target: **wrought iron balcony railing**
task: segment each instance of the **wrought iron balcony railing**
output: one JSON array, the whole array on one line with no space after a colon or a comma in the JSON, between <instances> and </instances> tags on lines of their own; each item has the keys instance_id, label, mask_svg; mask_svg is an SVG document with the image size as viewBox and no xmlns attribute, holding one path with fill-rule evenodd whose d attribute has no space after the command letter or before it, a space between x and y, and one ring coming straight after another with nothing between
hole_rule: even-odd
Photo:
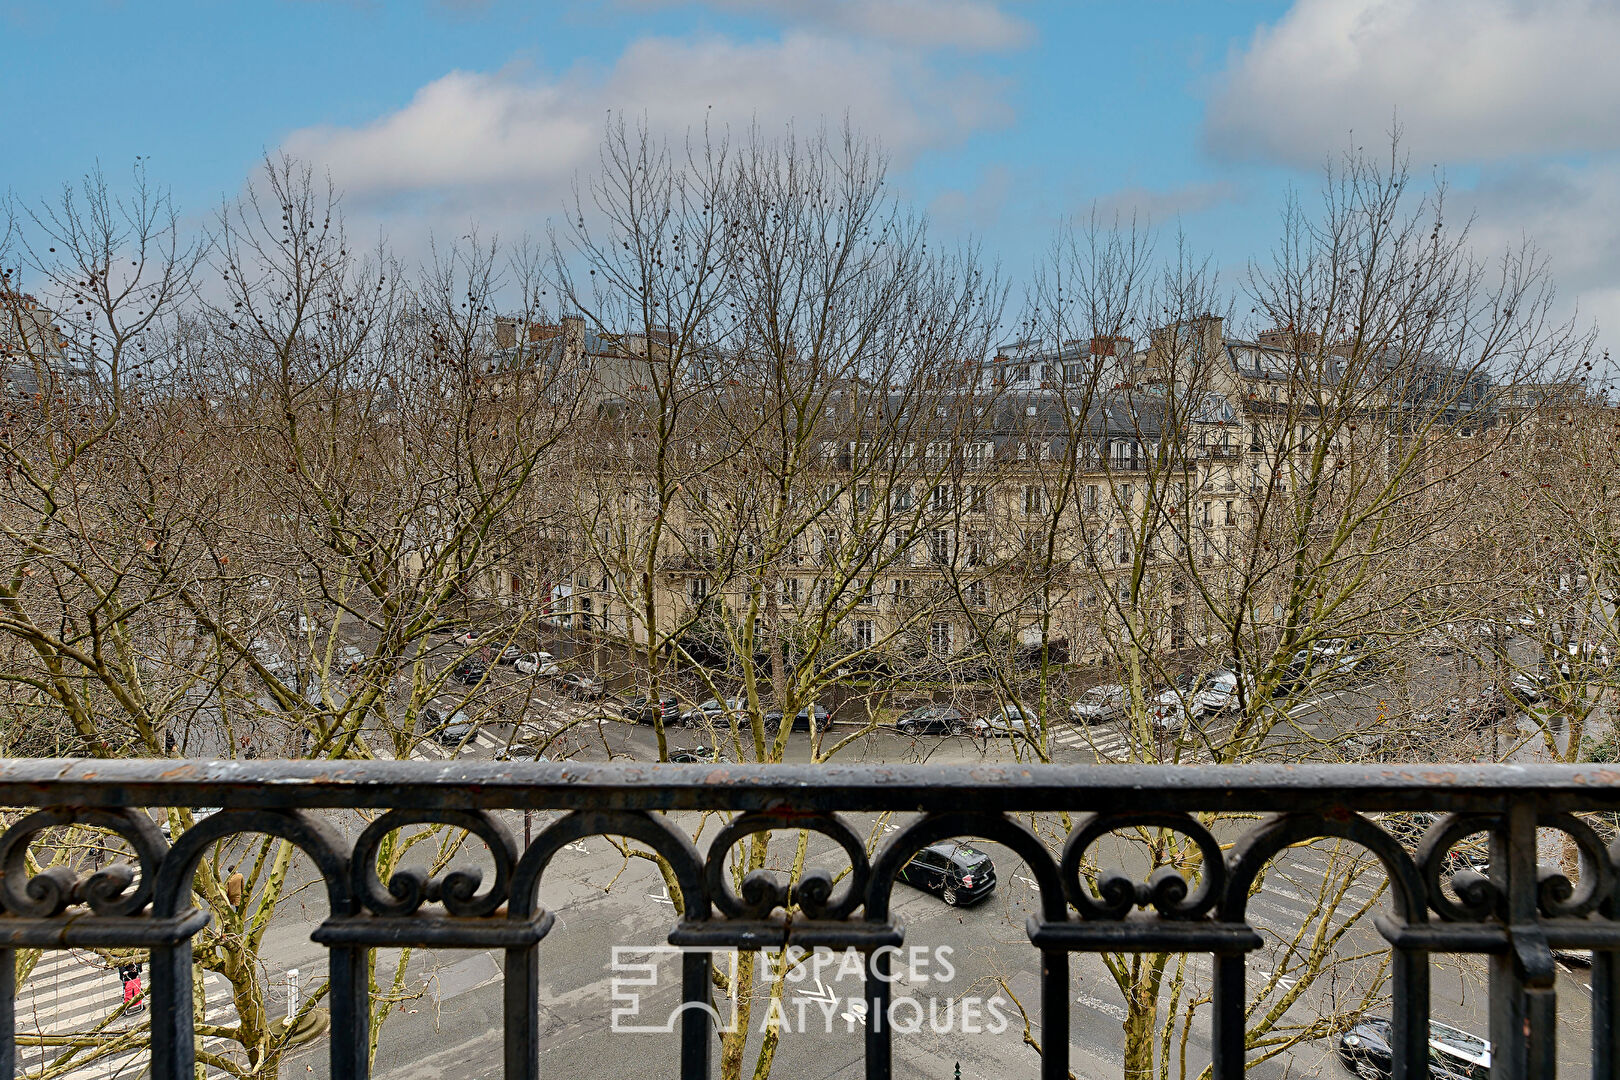
<instances>
[{"instance_id":1,"label":"wrought iron balcony railing","mask_svg":"<svg viewBox=\"0 0 1620 1080\"><path fill-rule=\"evenodd\" d=\"M561 848L593 834L630 836L668 859L686 900L668 938L682 947L684 1001L709 1002L712 953L698 950L820 945L864 951L867 965L866 1076L891 1076L888 959L905 932L889 909L897 872L923 846L949 837L980 837L1006 846L1026 862L1040 901L1026 931L1041 960L1042 1078L1068 1076L1070 954L1157 951L1213 954L1212 1059L1217 1078L1244 1075L1246 963L1262 940L1245 915L1258 874L1285 849L1316 837L1341 838L1369 850L1389 875L1392 914L1376 921L1392 952L1393 1075L1411 1080L1429 1075L1429 954L1472 953L1489 956L1492 1080L1553 1077L1557 1044L1553 949L1592 949L1592 1075L1619 1076L1612 1035L1620 1023L1620 844L1607 848L1585 814L1620 812L1620 771L1599 767L1527 766L1236 767L788 766L586 764L223 762L8 760L0 763L0 805L16 808L0 845L0 1078L14 1075L14 961L16 948L126 947L151 950L151 1073L158 1080L191 1080L194 1062L191 940L209 918L191 904L195 867L211 844L238 833L271 834L302 848L325 881L331 915L311 936L329 950L332 1076L367 1076L367 950L403 946L505 949L505 1071L509 1080L538 1077L538 979L554 918L537 904L540 878ZM487 843L496 870L487 889L455 872L431 881L407 872L386 885L376 879L376 852L389 831L433 821L468 830ZM728 882L727 853L750 834L774 828L814 830L837 842L851 859L843 884L812 870L791 890L769 870L751 873L738 894ZM1142 883L1119 871L1086 874L1105 834L1142 826L1181 832L1204 853L1196 881L1165 867ZM138 855L139 867L108 866L79 881L61 867L28 878L25 852L49 830L74 822L117 832ZM715 1039L709 1011L682 1011L679 1076L709 1077ZM1581 856L1578 881L1536 864L1538 828L1561 831ZM1448 850L1479 832L1489 836L1489 874L1442 878ZM866 810L916 814L869 855L847 816ZM661 810L735 813L704 852ZM1441 811L1412 855L1376 813ZM1062 811L1077 815L1063 850L1054 854L1018 815ZM522 849L496 814L509 809L565 812ZM144 807L221 807L168 843ZM1198 813L1270 814L1225 846L1198 819ZM384 811L349 844L326 810Z\"/></svg>"}]
</instances>

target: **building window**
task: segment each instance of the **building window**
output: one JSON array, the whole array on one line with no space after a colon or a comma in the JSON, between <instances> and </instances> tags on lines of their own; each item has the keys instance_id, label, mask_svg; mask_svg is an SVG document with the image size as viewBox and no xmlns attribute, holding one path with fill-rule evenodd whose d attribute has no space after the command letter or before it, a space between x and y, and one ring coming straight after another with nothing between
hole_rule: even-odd
<instances>
[{"instance_id":1,"label":"building window","mask_svg":"<svg viewBox=\"0 0 1620 1080\"><path fill-rule=\"evenodd\" d=\"M988 561L989 554L988 532L976 529L968 531L967 540L967 564L971 566L980 565Z\"/></svg>"},{"instance_id":2,"label":"building window","mask_svg":"<svg viewBox=\"0 0 1620 1080\"><path fill-rule=\"evenodd\" d=\"M1023 491L1023 506L1025 514L1038 514L1043 512L1045 507L1045 492L1039 485L1025 485Z\"/></svg>"},{"instance_id":3,"label":"building window","mask_svg":"<svg viewBox=\"0 0 1620 1080\"><path fill-rule=\"evenodd\" d=\"M870 619L856 619L854 623L854 645L858 648L871 648L875 639L874 622Z\"/></svg>"},{"instance_id":4,"label":"building window","mask_svg":"<svg viewBox=\"0 0 1620 1080\"><path fill-rule=\"evenodd\" d=\"M1086 485L1084 506L1086 510L1093 511L1097 510L1099 499L1099 486L1095 484Z\"/></svg>"},{"instance_id":5,"label":"building window","mask_svg":"<svg viewBox=\"0 0 1620 1080\"><path fill-rule=\"evenodd\" d=\"M871 584L869 581L858 596L857 603L863 606L871 606L874 602L874 598Z\"/></svg>"},{"instance_id":6,"label":"building window","mask_svg":"<svg viewBox=\"0 0 1620 1080\"><path fill-rule=\"evenodd\" d=\"M940 566L950 563L950 532L945 529L934 529L930 535L930 554L933 561Z\"/></svg>"},{"instance_id":7,"label":"building window","mask_svg":"<svg viewBox=\"0 0 1620 1080\"><path fill-rule=\"evenodd\" d=\"M836 530L830 529L822 529L820 537L820 553L823 563L832 563L836 558L840 546Z\"/></svg>"},{"instance_id":8,"label":"building window","mask_svg":"<svg viewBox=\"0 0 1620 1080\"><path fill-rule=\"evenodd\" d=\"M1134 492L1133 485L1129 484L1124 484L1120 486L1120 504L1123 511L1128 514L1134 509Z\"/></svg>"},{"instance_id":9,"label":"building window","mask_svg":"<svg viewBox=\"0 0 1620 1080\"><path fill-rule=\"evenodd\" d=\"M893 548L893 563L900 566L911 565L911 538L909 534L895 536L892 540Z\"/></svg>"},{"instance_id":10,"label":"building window","mask_svg":"<svg viewBox=\"0 0 1620 1080\"><path fill-rule=\"evenodd\" d=\"M800 579L793 577L783 578L782 585L782 598L785 603L796 606L801 600L801 586Z\"/></svg>"},{"instance_id":11,"label":"building window","mask_svg":"<svg viewBox=\"0 0 1620 1080\"><path fill-rule=\"evenodd\" d=\"M1201 526L1208 527L1212 525L1212 519L1211 512L1212 504L1206 501L1201 504Z\"/></svg>"},{"instance_id":12,"label":"building window","mask_svg":"<svg viewBox=\"0 0 1620 1080\"><path fill-rule=\"evenodd\" d=\"M872 504L872 489L870 485L862 484L857 487L855 495L855 505L858 511L869 511Z\"/></svg>"},{"instance_id":13,"label":"building window","mask_svg":"<svg viewBox=\"0 0 1620 1080\"><path fill-rule=\"evenodd\" d=\"M951 493L948 485L937 485L932 488L931 495L931 508L933 512L940 513L947 512L951 505Z\"/></svg>"},{"instance_id":14,"label":"building window","mask_svg":"<svg viewBox=\"0 0 1620 1080\"><path fill-rule=\"evenodd\" d=\"M931 624L929 642L931 652L937 656L948 656L952 651L952 624L946 621L937 621Z\"/></svg>"},{"instance_id":15,"label":"building window","mask_svg":"<svg viewBox=\"0 0 1620 1080\"><path fill-rule=\"evenodd\" d=\"M986 605L987 590L984 581L968 582L964 587L964 598L968 606L981 608Z\"/></svg>"},{"instance_id":16,"label":"building window","mask_svg":"<svg viewBox=\"0 0 1620 1080\"><path fill-rule=\"evenodd\" d=\"M968 512L975 514L984 514L989 512L989 496L986 488L981 485L975 485L968 488Z\"/></svg>"},{"instance_id":17,"label":"building window","mask_svg":"<svg viewBox=\"0 0 1620 1080\"><path fill-rule=\"evenodd\" d=\"M709 580L705 577L697 577L690 580L688 585L690 602L694 605L701 605L706 599L709 588Z\"/></svg>"},{"instance_id":18,"label":"building window","mask_svg":"<svg viewBox=\"0 0 1620 1080\"><path fill-rule=\"evenodd\" d=\"M913 595L913 584L910 578L895 578L892 583L893 600L897 603L909 602Z\"/></svg>"},{"instance_id":19,"label":"building window","mask_svg":"<svg viewBox=\"0 0 1620 1080\"><path fill-rule=\"evenodd\" d=\"M901 485L894 490L893 497L893 506L896 511L909 511L913 505L912 496L912 491L909 485Z\"/></svg>"},{"instance_id":20,"label":"building window","mask_svg":"<svg viewBox=\"0 0 1620 1080\"><path fill-rule=\"evenodd\" d=\"M1229 527L1236 524L1234 508L1235 504L1233 500L1226 500L1224 503L1224 525Z\"/></svg>"}]
</instances>

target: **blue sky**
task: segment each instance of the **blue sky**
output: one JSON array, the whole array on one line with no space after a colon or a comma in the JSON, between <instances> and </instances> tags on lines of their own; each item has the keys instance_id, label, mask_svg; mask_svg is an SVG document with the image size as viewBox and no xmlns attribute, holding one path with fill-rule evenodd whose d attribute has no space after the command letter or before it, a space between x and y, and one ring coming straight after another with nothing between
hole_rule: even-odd
<instances>
[{"instance_id":1,"label":"blue sky","mask_svg":"<svg viewBox=\"0 0 1620 1080\"><path fill-rule=\"evenodd\" d=\"M1377 146L1398 110L1414 167L1443 169L1485 255L1528 232L1548 251L1567 306L1611 326L1620 321L1620 64L1620 5L1589 0L1155 0L1109 3L978 0L250 0L231 4L180 0L0 0L5 161L0 184L33 201L99 162L116 177L140 154L188 212L199 215L236 192L263 153L287 148L328 169L345 190L351 220L385 229L404 248L475 220L504 234L541 230L567 196L571 179L590 167L607 110L626 110L675 135L710 116L720 123L809 124L847 114L893 153L895 182L951 235L975 236L1018 279L1062 217L1100 208L1148 213L1156 225L1179 228L1230 273L1271 245L1285 192L1314 189L1324 160L1350 143Z\"/></svg>"}]
</instances>

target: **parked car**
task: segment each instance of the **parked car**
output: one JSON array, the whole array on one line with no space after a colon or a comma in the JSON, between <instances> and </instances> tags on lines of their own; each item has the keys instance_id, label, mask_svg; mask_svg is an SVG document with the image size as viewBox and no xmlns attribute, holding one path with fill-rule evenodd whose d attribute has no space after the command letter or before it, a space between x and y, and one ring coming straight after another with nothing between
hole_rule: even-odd
<instances>
[{"instance_id":1,"label":"parked car","mask_svg":"<svg viewBox=\"0 0 1620 1080\"><path fill-rule=\"evenodd\" d=\"M1310 647L1315 667L1331 675L1347 675L1368 669L1373 666L1374 660L1371 641L1363 636L1326 638L1316 642Z\"/></svg>"},{"instance_id":2,"label":"parked car","mask_svg":"<svg viewBox=\"0 0 1620 1080\"><path fill-rule=\"evenodd\" d=\"M341 672L348 674L356 674L360 672L368 661L367 655L357 647L351 644L344 644L337 651L337 655L334 661L334 667Z\"/></svg>"},{"instance_id":3,"label":"parked car","mask_svg":"<svg viewBox=\"0 0 1620 1080\"><path fill-rule=\"evenodd\" d=\"M1510 681L1511 694L1521 707L1532 706L1546 699L1549 693L1550 678L1545 670L1538 669L1534 671L1516 671Z\"/></svg>"},{"instance_id":4,"label":"parked car","mask_svg":"<svg viewBox=\"0 0 1620 1080\"><path fill-rule=\"evenodd\" d=\"M1031 738L1037 738L1039 729L1039 717L1033 708L1013 701L975 719L972 732L979 738L1000 737L1010 737L1021 734Z\"/></svg>"},{"instance_id":5,"label":"parked car","mask_svg":"<svg viewBox=\"0 0 1620 1080\"><path fill-rule=\"evenodd\" d=\"M1090 724L1121 718L1125 715L1126 694L1124 686L1116 684L1104 684L1087 690L1070 707L1070 714L1077 723Z\"/></svg>"},{"instance_id":6,"label":"parked car","mask_svg":"<svg viewBox=\"0 0 1620 1080\"><path fill-rule=\"evenodd\" d=\"M635 723L652 724L661 718L666 725L674 722L679 716L680 710L678 700L670 696L655 700L644 694L627 698L620 704L620 711L625 719Z\"/></svg>"},{"instance_id":7,"label":"parked car","mask_svg":"<svg viewBox=\"0 0 1620 1080\"><path fill-rule=\"evenodd\" d=\"M812 731L811 706L807 706L795 715L792 725L794 731ZM830 713L824 706L814 705L814 731L825 731L830 723ZM778 731L784 714L779 710L772 710L764 715L764 723L767 730L773 732Z\"/></svg>"},{"instance_id":8,"label":"parked car","mask_svg":"<svg viewBox=\"0 0 1620 1080\"><path fill-rule=\"evenodd\" d=\"M683 713L682 721L689 726L699 725L707 723L725 723L728 715L739 716L746 711L746 704L741 698L730 698L723 701L711 698L701 703L694 708Z\"/></svg>"},{"instance_id":9,"label":"parked car","mask_svg":"<svg viewBox=\"0 0 1620 1080\"><path fill-rule=\"evenodd\" d=\"M466 712L446 703L430 702L422 708L421 719L429 730L429 735L442 745L459 747L471 738L476 727Z\"/></svg>"},{"instance_id":10,"label":"parked car","mask_svg":"<svg viewBox=\"0 0 1620 1080\"><path fill-rule=\"evenodd\" d=\"M946 704L930 704L914 708L901 715L896 722L896 728L899 734L914 738L923 735L940 735L951 736L963 734L969 727L969 717L954 706Z\"/></svg>"},{"instance_id":11,"label":"parked car","mask_svg":"<svg viewBox=\"0 0 1620 1080\"><path fill-rule=\"evenodd\" d=\"M1232 711L1239 706L1237 675L1225 667L1206 674L1186 674L1177 678L1171 685L1158 694L1150 710L1150 718L1161 731L1180 731L1189 722L1196 722Z\"/></svg>"},{"instance_id":12,"label":"parked car","mask_svg":"<svg viewBox=\"0 0 1620 1080\"><path fill-rule=\"evenodd\" d=\"M997 883L993 864L988 855L962 842L952 840L932 844L916 853L896 874L898 880L921 890L939 895L949 906L971 905L984 899L993 891Z\"/></svg>"},{"instance_id":13,"label":"parked car","mask_svg":"<svg viewBox=\"0 0 1620 1080\"><path fill-rule=\"evenodd\" d=\"M695 764L705 764L718 762L721 758L717 750L713 747L699 746L698 747L684 748L672 750L669 757L670 763Z\"/></svg>"},{"instance_id":14,"label":"parked car","mask_svg":"<svg viewBox=\"0 0 1620 1080\"><path fill-rule=\"evenodd\" d=\"M193 819L193 824L199 823L206 818L220 811L222 807L192 807L191 812ZM164 839L172 841L170 820L165 812L158 822L159 829Z\"/></svg>"},{"instance_id":15,"label":"parked car","mask_svg":"<svg viewBox=\"0 0 1620 1080\"><path fill-rule=\"evenodd\" d=\"M549 652L522 653L514 662L515 668L520 674L550 678L560 674L561 670Z\"/></svg>"},{"instance_id":16,"label":"parked car","mask_svg":"<svg viewBox=\"0 0 1620 1080\"><path fill-rule=\"evenodd\" d=\"M1491 1044L1482 1038L1431 1020L1429 1043L1429 1077L1433 1080L1489 1080L1491 1061ZM1393 1076L1392 1052L1393 1028L1391 1020L1385 1017L1365 1017L1338 1037L1338 1054L1347 1069L1364 1080L1387 1080Z\"/></svg>"},{"instance_id":17,"label":"parked car","mask_svg":"<svg viewBox=\"0 0 1620 1080\"><path fill-rule=\"evenodd\" d=\"M489 668L486 662L476 657L467 657L457 664L452 673L453 677L458 681L467 685L475 685L484 679L488 673Z\"/></svg>"},{"instance_id":18,"label":"parked car","mask_svg":"<svg viewBox=\"0 0 1620 1080\"><path fill-rule=\"evenodd\" d=\"M512 665L525 654L517 646L509 644L502 648L495 657L496 663L503 665Z\"/></svg>"},{"instance_id":19,"label":"parked car","mask_svg":"<svg viewBox=\"0 0 1620 1080\"><path fill-rule=\"evenodd\" d=\"M477 643L480 635L475 631L470 629L457 635L453 639L453 643L462 646L471 646Z\"/></svg>"},{"instance_id":20,"label":"parked car","mask_svg":"<svg viewBox=\"0 0 1620 1080\"><path fill-rule=\"evenodd\" d=\"M604 695L604 687L601 681L592 676L576 672L568 672L555 677L555 682L562 691L571 697L583 701L601 699Z\"/></svg>"}]
</instances>

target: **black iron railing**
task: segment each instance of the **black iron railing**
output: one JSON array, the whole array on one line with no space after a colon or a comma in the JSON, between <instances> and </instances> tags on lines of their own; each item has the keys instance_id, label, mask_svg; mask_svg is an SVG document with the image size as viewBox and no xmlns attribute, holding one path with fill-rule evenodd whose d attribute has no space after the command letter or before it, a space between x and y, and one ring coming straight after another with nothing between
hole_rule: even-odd
<instances>
[{"instance_id":1,"label":"black iron railing","mask_svg":"<svg viewBox=\"0 0 1620 1080\"><path fill-rule=\"evenodd\" d=\"M1216 1076L1232 1080L1245 1072L1245 958L1262 943L1245 915L1257 875L1284 849L1315 838L1341 838L1368 849L1389 875L1392 914L1376 921L1392 952L1393 1075L1414 1079L1429 1075L1429 954L1488 954L1493 1080L1527 1080L1555 1075L1554 948L1592 950L1592 1075L1618 1076L1612 1036L1620 1021L1619 845L1607 848L1588 815L1620 811L1620 771L1596 767L1441 766L1319 767L779 767L375 762L346 763L8 760L0 763L0 805L22 809L0 841L0 1080L14 1075L14 949L116 946L151 950L151 1069L156 1080L191 1080L194 1060L191 938L208 920L191 902L194 870L208 846L243 832L279 836L302 848L324 879L331 915L312 935L329 950L332 1075L351 1079L367 1075L367 950L403 946L505 949L505 1064L508 1080L538 1076L537 987L552 916L537 904L538 884L556 852L588 835L630 836L668 859L686 902L669 938L681 947L684 1000L708 1002L712 949L794 945L860 949L867 953L866 1076L891 1076L887 964L904 931L889 911L896 874L917 850L948 837L979 837L1005 845L1026 862L1040 898L1027 934L1041 956L1042 1078L1068 1076L1070 953L1162 951L1213 954L1212 1056ZM431 880L407 870L385 885L375 874L377 848L389 831L432 821L470 830L487 844L496 868L489 886L456 872ZM815 830L844 847L852 867L841 884L813 870L792 890L771 871L756 871L732 890L726 854L750 833L781 828ZM1204 853L1194 882L1165 867L1146 881L1082 868L1107 833L1141 826L1181 832ZM73 822L108 829L128 840L140 865L105 867L81 880L62 868L27 877L25 850L47 830ZM680 1076L709 1077L716 1037L708 1010L682 1011ZM721 810L736 815L702 853L664 811ZM1538 828L1560 831L1580 854L1578 880L1536 864ZM914 812L872 855L844 815L869 811ZM1479 832L1489 836L1488 874L1457 873L1444 883L1448 850ZM1441 811L1412 855L1376 814ZM168 843L145 807L222 807ZM565 812L522 849L496 813L512 809ZM1018 815L1073 811L1076 826L1055 854ZM1199 812L1269 814L1224 846L1198 820ZM327 809L384 810L351 844L329 823Z\"/></svg>"}]
</instances>

